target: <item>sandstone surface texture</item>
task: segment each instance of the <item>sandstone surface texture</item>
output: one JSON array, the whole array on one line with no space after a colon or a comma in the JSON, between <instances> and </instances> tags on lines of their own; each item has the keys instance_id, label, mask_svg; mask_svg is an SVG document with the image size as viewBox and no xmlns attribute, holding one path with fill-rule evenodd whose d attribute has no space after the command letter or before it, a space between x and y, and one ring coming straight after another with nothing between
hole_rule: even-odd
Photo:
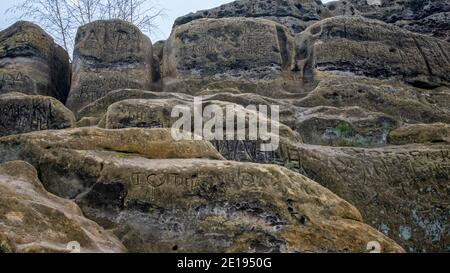
<instances>
[{"instance_id":1,"label":"sandstone surface texture","mask_svg":"<svg viewBox=\"0 0 450 273\"><path fill-rule=\"evenodd\" d=\"M372 243L381 244L381 252L448 252L450 248L450 65L449 1L444 0L346 0L323 3L316 0L239 0L215 8L190 13L177 19L168 39L153 43L133 24L118 20L101 20L79 27L70 70L67 56L41 28L22 21L0 32L0 212L0 252L64 252L68 237L77 236L87 252L333 252L370 252ZM185 120L181 141L174 139L182 115ZM272 150L267 150L268 139L278 141Z\"/></svg>"},{"instance_id":2,"label":"sandstone surface texture","mask_svg":"<svg viewBox=\"0 0 450 273\"><path fill-rule=\"evenodd\" d=\"M104 20L92 22L79 28L76 37L72 68L72 82L69 97L67 103L68 108L76 112L88 104L104 96L109 92L118 89L125 88L150 89L152 82L152 62L153 58L152 45L150 39L146 36L135 26L129 23L118 20Z\"/></svg>"},{"instance_id":3,"label":"sandstone surface texture","mask_svg":"<svg viewBox=\"0 0 450 273\"><path fill-rule=\"evenodd\" d=\"M12 92L20 92L32 95L41 95L54 97L63 103L66 101L70 87L70 67L68 54L59 46L54 41L49 34L33 23L23 21L19 21L8 28L0 32L0 94Z\"/></svg>"},{"instance_id":4,"label":"sandstone surface texture","mask_svg":"<svg viewBox=\"0 0 450 273\"><path fill-rule=\"evenodd\" d=\"M56 196L46 191L39 179L36 169L28 163L21 161L11 161L0 165L0 236L2 252L23 252L44 253L63 252L68 253L72 251L70 243L76 241L80 244L79 252L102 252L115 253L126 252L125 248L115 236L107 232L96 223L84 217L79 207L73 202Z\"/></svg>"}]
</instances>

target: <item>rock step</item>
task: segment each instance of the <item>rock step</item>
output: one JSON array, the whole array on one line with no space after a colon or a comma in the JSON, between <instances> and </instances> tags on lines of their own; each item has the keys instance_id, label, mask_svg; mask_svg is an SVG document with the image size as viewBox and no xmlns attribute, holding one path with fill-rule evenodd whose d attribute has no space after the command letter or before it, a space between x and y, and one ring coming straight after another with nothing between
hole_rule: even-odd
<instances>
[{"instance_id":1,"label":"rock step","mask_svg":"<svg viewBox=\"0 0 450 273\"><path fill-rule=\"evenodd\" d=\"M364 252L369 242L378 241L385 252L399 252L404 251L396 243L362 222L361 214L351 205L318 184L301 175L277 166L209 159L181 158L170 157L166 159L146 158L146 153L138 154L136 150L115 150L115 139L121 140L121 145L133 146L139 139L143 145L160 145L158 141L152 142L145 139L160 140L163 129L149 129L105 130L90 128L33 133L0 138L1 161L24 157L38 169L43 183L49 191L63 197L74 198L89 218L95 220L106 228L113 229L115 234L130 251L149 252L169 252L175 249L182 252L326 252ZM105 142L112 143L105 147ZM170 144L163 147L171 148Z\"/></svg>"},{"instance_id":2,"label":"rock step","mask_svg":"<svg viewBox=\"0 0 450 273\"><path fill-rule=\"evenodd\" d=\"M108 233L97 224L85 218L80 209L74 202L63 199L47 192L39 180L36 169L28 163L21 161L14 161L0 164L0 252L34 252L70 252L74 250L68 248L69 242L76 242L80 244L80 252L86 253L99 252L117 253L127 251L118 239Z\"/></svg>"}]
</instances>

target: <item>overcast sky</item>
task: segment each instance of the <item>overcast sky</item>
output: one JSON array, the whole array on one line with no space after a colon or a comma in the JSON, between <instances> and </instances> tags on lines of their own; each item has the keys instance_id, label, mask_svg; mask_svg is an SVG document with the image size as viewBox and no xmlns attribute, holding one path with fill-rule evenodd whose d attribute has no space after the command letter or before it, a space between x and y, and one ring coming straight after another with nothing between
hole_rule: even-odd
<instances>
[{"instance_id":1,"label":"overcast sky","mask_svg":"<svg viewBox=\"0 0 450 273\"><path fill-rule=\"evenodd\" d=\"M160 27L160 32L153 34L151 38L153 42L163 39L166 39L170 34L173 23L176 18L186 14L200 10L207 9L219 6L226 3L233 2L233 0L152 0L165 10L166 16L163 18L159 19L157 23ZM0 7L0 29L4 29L10 25L15 21L11 15L5 15L5 11L12 6L23 1L24 0L1 0ZM328 2L332 0L323 0L323 2Z\"/></svg>"}]
</instances>

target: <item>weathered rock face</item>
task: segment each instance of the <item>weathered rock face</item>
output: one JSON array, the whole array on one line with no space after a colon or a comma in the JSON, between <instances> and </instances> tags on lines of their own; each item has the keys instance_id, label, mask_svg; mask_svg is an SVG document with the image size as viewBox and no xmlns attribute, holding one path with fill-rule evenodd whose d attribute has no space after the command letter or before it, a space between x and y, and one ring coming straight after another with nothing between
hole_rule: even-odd
<instances>
[{"instance_id":1,"label":"weathered rock face","mask_svg":"<svg viewBox=\"0 0 450 273\"><path fill-rule=\"evenodd\" d=\"M329 16L327 17L340 16L360 16L361 12L360 11L356 9L354 5L348 1L332 1L324 4L327 10L328 10Z\"/></svg>"},{"instance_id":2,"label":"weathered rock face","mask_svg":"<svg viewBox=\"0 0 450 273\"><path fill-rule=\"evenodd\" d=\"M395 25L414 32L431 35L436 38L439 38L450 42L450 7L447 12L438 13L430 15L424 18L412 21L399 21L395 23Z\"/></svg>"},{"instance_id":3,"label":"weathered rock face","mask_svg":"<svg viewBox=\"0 0 450 273\"><path fill-rule=\"evenodd\" d=\"M308 0L286 0L282 1L262 0L243 0L232 2L213 9L200 11L183 16L176 20L174 26L182 25L201 18L221 18L244 17L261 18L274 21L287 27L292 34L299 33L312 23L320 20L322 16L327 15L328 10L324 7L320 1Z\"/></svg>"},{"instance_id":4,"label":"weathered rock face","mask_svg":"<svg viewBox=\"0 0 450 273\"><path fill-rule=\"evenodd\" d=\"M150 148L164 145L137 136L143 133L154 139L160 139L162 130L158 129L111 130L105 131L97 129L79 129L14 136L0 139L2 155L40 159L33 163L40 170L43 185L61 195L75 198L89 218L94 219L106 227L114 229L116 234L129 251L156 252L297 252L355 252L364 252L369 241L379 241L384 252L401 252L402 248L377 231L362 223L360 214L355 208L315 182L282 167L206 159L209 153L202 159L179 159L178 155L184 156L181 148L176 149L170 160L165 153L159 153L161 159L149 159L133 153L136 149L122 150L125 154L104 146L114 134L122 135L120 144L126 146L133 145L139 140L140 144ZM72 181L63 188L56 187L63 181ZM131 132L135 132L135 137L125 138ZM20 147L28 146L25 153ZM92 132L105 132L97 136ZM84 184L84 189L76 187Z\"/></svg>"},{"instance_id":5,"label":"weathered rock face","mask_svg":"<svg viewBox=\"0 0 450 273\"><path fill-rule=\"evenodd\" d=\"M297 116L296 121L295 130L300 133L305 143L321 145L338 146L379 146L387 143L387 137L390 131L398 126L397 121L391 117L381 113L366 111L358 107L351 107L339 108L320 106L303 111Z\"/></svg>"},{"instance_id":6,"label":"weathered rock face","mask_svg":"<svg viewBox=\"0 0 450 273\"><path fill-rule=\"evenodd\" d=\"M316 88L303 98L292 103L297 107L288 108L293 114L285 113L283 122L301 134L304 142L310 144L348 146L362 146L369 147L375 145L382 145L387 143L387 137L391 131L403 124L430 123L450 123L450 90L445 88L428 90L413 87L409 85L400 83L395 80L380 80L357 76L345 76L326 73L318 73L317 79L320 80Z\"/></svg>"},{"instance_id":7,"label":"weathered rock face","mask_svg":"<svg viewBox=\"0 0 450 273\"><path fill-rule=\"evenodd\" d=\"M81 109L78 113L78 118L87 117L96 117L100 118L106 113L109 106L117 102L128 99L165 99L176 98L187 101L194 99L190 96L179 93L159 92L147 91L135 89L118 89L110 92L103 97L87 105Z\"/></svg>"},{"instance_id":8,"label":"weathered rock face","mask_svg":"<svg viewBox=\"0 0 450 273\"><path fill-rule=\"evenodd\" d=\"M441 142L450 143L450 125L443 123L436 123L432 124L417 124L405 126L397 129L390 132L389 137L389 142L395 144L420 143L437 143Z\"/></svg>"},{"instance_id":9,"label":"weathered rock face","mask_svg":"<svg viewBox=\"0 0 450 273\"><path fill-rule=\"evenodd\" d=\"M227 19L203 19L193 21L175 28L166 44L164 53L163 72L165 90L172 92L192 93L202 89L208 84L215 83L222 88L237 88L253 93L258 93L275 97L289 96L298 92L298 87L304 83L297 78L300 74L296 71L295 60L295 45L293 37L289 34L286 28L272 21L261 19L237 18Z\"/></svg>"},{"instance_id":10,"label":"weathered rock face","mask_svg":"<svg viewBox=\"0 0 450 273\"><path fill-rule=\"evenodd\" d=\"M135 153L140 156L151 159L160 158L166 159L177 158L204 158L221 160L223 158L214 148L209 142L203 141L188 140L182 141L174 141L169 130L157 129L153 130L132 128L121 130L107 130L94 127L88 128L79 128L67 130L60 130L39 132L5 137L0 140L0 150L2 150L0 157L0 162L19 160L26 160L34 165L39 164L42 153L52 156L44 151L47 150L53 150L57 154L59 150L69 149L90 150L101 150L117 152L117 156L122 157L126 157L128 153ZM48 190L60 196L67 198L71 198L83 192L95 182L92 178L86 177L82 180L59 178L51 178L47 183L43 181ZM63 174L65 170L60 170Z\"/></svg>"},{"instance_id":11,"label":"weathered rock face","mask_svg":"<svg viewBox=\"0 0 450 273\"><path fill-rule=\"evenodd\" d=\"M440 144L393 146L370 149L315 146L300 144L298 153L302 172L319 183L350 202L360 209L364 219L370 224L386 234L412 252L435 252L444 251L448 247L450 222L448 216L450 212L449 204L450 158L450 145Z\"/></svg>"},{"instance_id":12,"label":"weathered rock face","mask_svg":"<svg viewBox=\"0 0 450 273\"><path fill-rule=\"evenodd\" d=\"M311 26L297 38L299 45L300 59L300 66L304 75L312 74L316 71L329 71L354 74L377 78L397 78L418 87L435 88L444 85L449 85L450 81L448 52L450 52L450 44L441 40L404 31L397 27L377 21L354 17L339 16L323 20Z\"/></svg>"},{"instance_id":13,"label":"weathered rock face","mask_svg":"<svg viewBox=\"0 0 450 273\"><path fill-rule=\"evenodd\" d=\"M309 0L288 0L282 1L260 0L243 0L232 2L213 9L199 11L181 17L176 20L174 26L178 26L203 18L232 18L241 17L262 18L274 21L287 27L292 34L298 34L312 24L323 19L335 16L363 16L367 18L380 20L403 28L410 31L429 35L449 41L450 37L449 20L450 8L450 4L445 0L419 1L421 0L358 0L334 1L323 4L319 1Z\"/></svg>"},{"instance_id":14,"label":"weathered rock face","mask_svg":"<svg viewBox=\"0 0 450 273\"><path fill-rule=\"evenodd\" d=\"M237 104L246 107L250 105L278 105L280 113L279 114L280 122L294 129L295 121L295 115L302 107L293 106L293 102L298 100L286 99L280 99L263 96L253 93L247 93L243 90L226 88L224 89L208 89L202 90L195 96L204 96L203 99L208 100L220 101L224 103L228 103Z\"/></svg>"},{"instance_id":15,"label":"weathered rock face","mask_svg":"<svg viewBox=\"0 0 450 273\"><path fill-rule=\"evenodd\" d=\"M116 129L133 127L148 128L169 128L177 119L171 117L171 112L175 105L184 105L192 107L194 98L192 96L180 93L158 92L126 89L111 92L102 98L86 106L78 112L78 127L98 126L104 128ZM287 159L285 149L290 146L292 142L296 143L301 142L301 138L286 125L280 125L282 147L274 153L261 151L260 148L262 143L258 141L211 141L225 158L234 160L267 163L273 163L283 165ZM247 106L252 105L279 105L282 101L261 96L256 94L242 93L236 89L225 89L211 90L199 90L195 95L202 95L206 106L212 103L225 107L226 104ZM289 102L284 102L280 110L281 124L289 121L289 126L293 125L294 107Z\"/></svg>"},{"instance_id":16,"label":"weathered rock face","mask_svg":"<svg viewBox=\"0 0 450 273\"><path fill-rule=\"evenodd\" d=\"M0 94L12 92L20 92L33 95L40 95L51 96L65 103L70 87L70 70L68 54L60 47L54 43L53 39L38 26L28 22L21 21L0 32Z\"/></svg>"},{"instance_id":17,"label":"weathered rock face","mask_svg":"<svg viewBox=\"0 0 450 273\"><path fill-rule=\"evenodd\" d=\"M24 161L15 161L0 164L0 241L3 251L12 252L71 252L67 247L68 242L76 241L81 244L80 252L126 252L125 248L118 239L108 233L97 224L85 218L80 209L74 202L63 199L47 192L39 181L37 173L34 167Z\"/></svg>"},{"instance_id":18,"label":"weathered rock face","mask_svg":"<svg viewBox=\"0 0 450 273\"><path fill-rule=\"evenodd\" d=\"M100 118L94 117L82 117L81 119L77 121L77 126L75 127L86 127L97 126L101 120Z\"/></svg>"},{"instance_id":19,"label":"weathered rock face","mask_svg":"<svg viewBox=\"0 0 450 273\"><path fill-rule=\"evenodd\" d=\"M106 113L105 118L106 123L105 127L109 129L119 129L132 127L143 128L170 128L180 117L171 117L171 110L177 105L189 105L189 101L184 101L176 99L131 99L129 100L123 100L111 105Z\"/></svg>"},{"instance_id":20,"label":"weathered rock face","mask_svg":"<svg viewBox=\"0 0 450 273\"><path fill-rule=\"evenodd\" d=\"M274 151L261 151L261 144L268 143L261 140L261 135L258 140L250 140L248 136L244 134L245 140L236 140L236 130L232 140L225 138L221 140L213 140L211 141L218 150L225 158L240 161L246 161L262 163L274 163L282 165L285 163L285 151L295 143L302 143L301 137L287 126L266 116L233 103L206 99L203 103L203 110L210 105L218 106L222 110L223 116L223 132L226 132L227 128L225 111L227 107L234 107L233 112L229 112L234 118L233 128L237 128L237 115L243 115L247 119L253 117L257 117L259 121L265 121L268 125L268 131L267 136L273 138L272 123L276 124L278 131L279 147ZM182 106L188 108L192 114L194 111L194 104L192 100L183 100L179 98L172 98L170 99L139 99L123 100L111 105L105 115L105 128L112 129L117 129L134 127L143 128L171 128L174 123L180 118L178 117L172 117L171 112L176 106ZM206 124L210 119L204 118L202 123ZM191 120L191 128L193 132L194 120ZM245 130L249 129L249 121L245 125Z\"/></svg>"},{"instance_id":21,"label":"weathered rock face","mask_svg":"<svg viewBox=\"0 0 450 273\"><path fill-rule=\"evenodd\" d=\"M133 251L170 252L174 251L187 252L279 252L310 251L315 252L330 251L364 251L366 240L380 239L385 251L402 251L394 243L361 223L357 212L350 206L313 182L279 167L239 163L201 160L163 160L154 162L148 161L146 166L158 166L154 168L140 169L130 183L129 177L120 178L114 174L116 184L99 183L80 202L85 210L104 220L120 226L116 232ZM103 215L101 208L114 202L98 203L98 196L104 196L103 189L110 190L114 188L126 188L126 195L123 199L123 210L114 215ZM113 156L111 164L121 164L117 171L127 173L135 171L133 164L139 162L139 158L130 158L119 163ZM331 240L325 239L324 234L331 236ZM107 169L111 166L107 158ZM349 234L348 227L354 231ZM147 183L154 185L149 188Z\"/></svg>"},{"instance_id":22,"label":"weathered rock face","mask_svg":"<svg viewBox=\"0 0 450 273\"><path fill-rule=\"evenodd\" d=\"M0 95L0 136L10 135L42 130L55 129L62 129L76 126L75 125L75 118L72 112L65 107L62 103L52 97L29 95L25 95L21 93L7 93L9 94Z\"/></svg>"},{"instance_id":23,"label":"weathered rock face","mask_svg":"<svg viewBox=\"0 0 450 273\"><path fill-rule=\"evenodd\" d=\"M31 133L13 136L9 136L2 138L3 143L8 143L9 148L5 148L5 150L12 148L14 150L17 146L24 145L19 150L25 157L27 152L34 153L36 149L49 148L59 149L63 148L88 150L97 148L110 151L136 153L143 157L152 158L199 158L224 159L208 142L200 141L177 141L173 140L169 129L150 130L133 128L121 130L107 130L93 127L95 128L80 128L64 130L57 130ZM17 160L20 156L17 158L11 157L6 153L0 158L2 162L6 161Z\"/></svg>"},{"instance_id":24,"label":"weathered rock face","mask_svg":"<svg viewBox=\"0 0 450 273\"><path fill-rule=\"evenodd\" d=\"M417 143L427 143L420 146L403 146L372 149L336 148L303 145L296 151L291 151L290 158L294 161L293 166L304 174L325 186L357 206L371 225L386 233L411 252L432 251L445 251L449 242L448 233L449 223L445 216L448 212L448 183L450 175L447 156L450 146L443 144L436 146L432 142L445 142L445 125L413 124L403 128L395 129L389 133L388 142L396 144ZM415 88L393 81L344 76L330 77L324 74L319 86L307 96L295 104L299 106L321 108L325 105L343 109L355 106L392 117L400 123L423 123L442 122L446 124L450 122L448 105L450 93L447 89L426 90ZM306 144L312 140L303 136ZM333 115L334 118L343 118L338 115ZM296 162L296 157L300 158L300 162Z\"/></svg>"},{"instance_id":25,"label":"weathered rock face","mask_svg":"<svg viewBox=\"0 0 450 273\"><path fill-rule=\"evenodd\" d=\"M120 20L109 20L105 21L97 21L80 27L77 33L74 52L74 58L72 68L73 73L71 91L67 102L67 106L74 111L78 111L84 106L104 96L110 91L123 88L132 88L149 90L152 82L152 45L150 39L143 34L138 28L131 24Z\"/></svg>"},{"instance_id":26,"label":"weathered rock face","mask_svg":"<svg viewBox=\"0 0 450 273\"><path fill-rule=\"evenodd\" d=\"M317 87L304 98L293 103L297 106L310 108L308 107L330 106L340 108L345 107L357 106L363 109L374 112L380 112L390 116L403 123L434 123L438 122L449 123L450 121L450 89L439 89L430 90L415 88L398 82L394 80L380 80L353 76L338 76L326 74L320 77L321 80Z\"/></svg>"},{"instance_id":27,"label":"weathered rock face","mask_svg":"<svg viewBox=\"0 0 450 273\"><path fill-rule=\"evenodd\" d=\"M121 90L110 91L107 95L84 107L78 113L78 119L91 120L100 119L100 123L96 122L89 125L94 125L99 124L100 127L106 127L105 120L108 107L118 102L130 99L157 100L171 100L182 101L185 103L193 104L194 97L183 93L159 92L148 91L133 89L119 89ZM241 91L236 89L207 89L200 90L193 95L198 96L202 96L205 101L216 101L222 105L226 103L241 105L245 107L249 105L280 105L280 122L293 127L294 123L293 119L296 107L292 105L291 100L282 100L265 97L257 94L249 93L241 93ZM138 122L139 116L131 116L130 114L129 119ZM170 113L172 108L167 107L165 111ZM132 114L138 109L130 109ZM137 108L144 111L144 106Z\"/></svg>"},{"instance_id":28,"label":"weathered rock face","mask_svg":"<svg viewBox=\"0 0 450 273\"><path fill-rule=\"evenodd\" d=\"M121 21L98 21L80 28L75 46L72 89L67 104L76 114L78 129L38 132L0 137L0 162L25 159L36 168L46 189L59 196L76 200L87 217L111 230L130 251L153 252L332 252L365 251L368 241L379 241L384 251L403 251L387 234L411 252L448 251L449 243L450 120L450 50L448 25L449 1L383 0L332 1L326 4L311 0L241 0L213 9L190 14L177 20L169 40L152 44L136 27ZM168 128L178 119L170 116L175 105L183 105L193 111L194 96L203 96L204 107L213 104L223 109L228 105L280 105L280 146L275 152L261 152L259 140L174 141ZM44 129L60 129L74 124L73 114L49 98L12 93L0 97L0 136ZM21 74L12 82L20 86L26 64L36 62L57 63L52 43L31 25L20 23L0 33L0 72L19 62ZM0 253L6 243L19 251L43 247L25 248L0 232ZM5 212L0 221L17 221L21 214ZM45 67L29 78L43 82ZM356 208L334 195L329 190L355 204ZM384 235L362 223L362 217ZM251 112L236 107L234 115ZM99 243L88 249L100 252ZM0 165L0 199L3 178ZM49 243L51 249L58 250L55 243ZM25 93L36 94L23 87ZM260 117L273 123L270 117Z\"/></svg>"},{"instance_id":29,"label":"weathered rock face","mask_svg":"<svg viewBox=\"0 0 450 273\"><path fill-rule=\"evenodd\" d=\"M153 49L153 65L152 69L153 75L153 81L155 84L161 83L162 79L162 66L164 49L165 43L167 41L159 41L152 45Z\"/></svg>"},{"instance_id":30,"label":"weathered rock face","mask_svg":"<svg viewBox=\"0 0 450 273\"><path fill-rule=\"evenodd\" d=\"M349 0L359 11L361 11L363 16L384 21L388 23L394 24L410 31L416 32L433 36L445 40L450 41L450 5L448 1L444 0L418 1L420 0L381 0L377 1L355 0ZM370 5L370 2L378 2L378 4Z\"/></svg>"}]
</instances>

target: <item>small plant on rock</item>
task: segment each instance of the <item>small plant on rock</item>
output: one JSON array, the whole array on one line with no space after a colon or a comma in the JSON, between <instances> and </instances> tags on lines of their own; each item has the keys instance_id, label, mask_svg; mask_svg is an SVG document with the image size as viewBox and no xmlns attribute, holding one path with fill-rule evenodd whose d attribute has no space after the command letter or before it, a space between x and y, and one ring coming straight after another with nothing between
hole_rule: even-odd
<instances>
[{"instance_id":1,"label":"small plant on rock","mask_svg":"<svg viewBox=\"0 0 450 273\"><path fill-rule=\"evenodd\" d=\"M4 241L0 241L0 254L8 253L11 252L8 244Z\"/></svg>"},{"instance_id":2,"label":"small plant on rock","mask_svg":"<svg viewBox=\"0 0 450 273\"><path fill-rule=\"evenodd\" d=\"M350 125L344 122L339 122L341 123L337 124L335 128L337 132L338 132L342 135L344 135L348 134L351 130Z\"/></svg>"}]
</instances>

